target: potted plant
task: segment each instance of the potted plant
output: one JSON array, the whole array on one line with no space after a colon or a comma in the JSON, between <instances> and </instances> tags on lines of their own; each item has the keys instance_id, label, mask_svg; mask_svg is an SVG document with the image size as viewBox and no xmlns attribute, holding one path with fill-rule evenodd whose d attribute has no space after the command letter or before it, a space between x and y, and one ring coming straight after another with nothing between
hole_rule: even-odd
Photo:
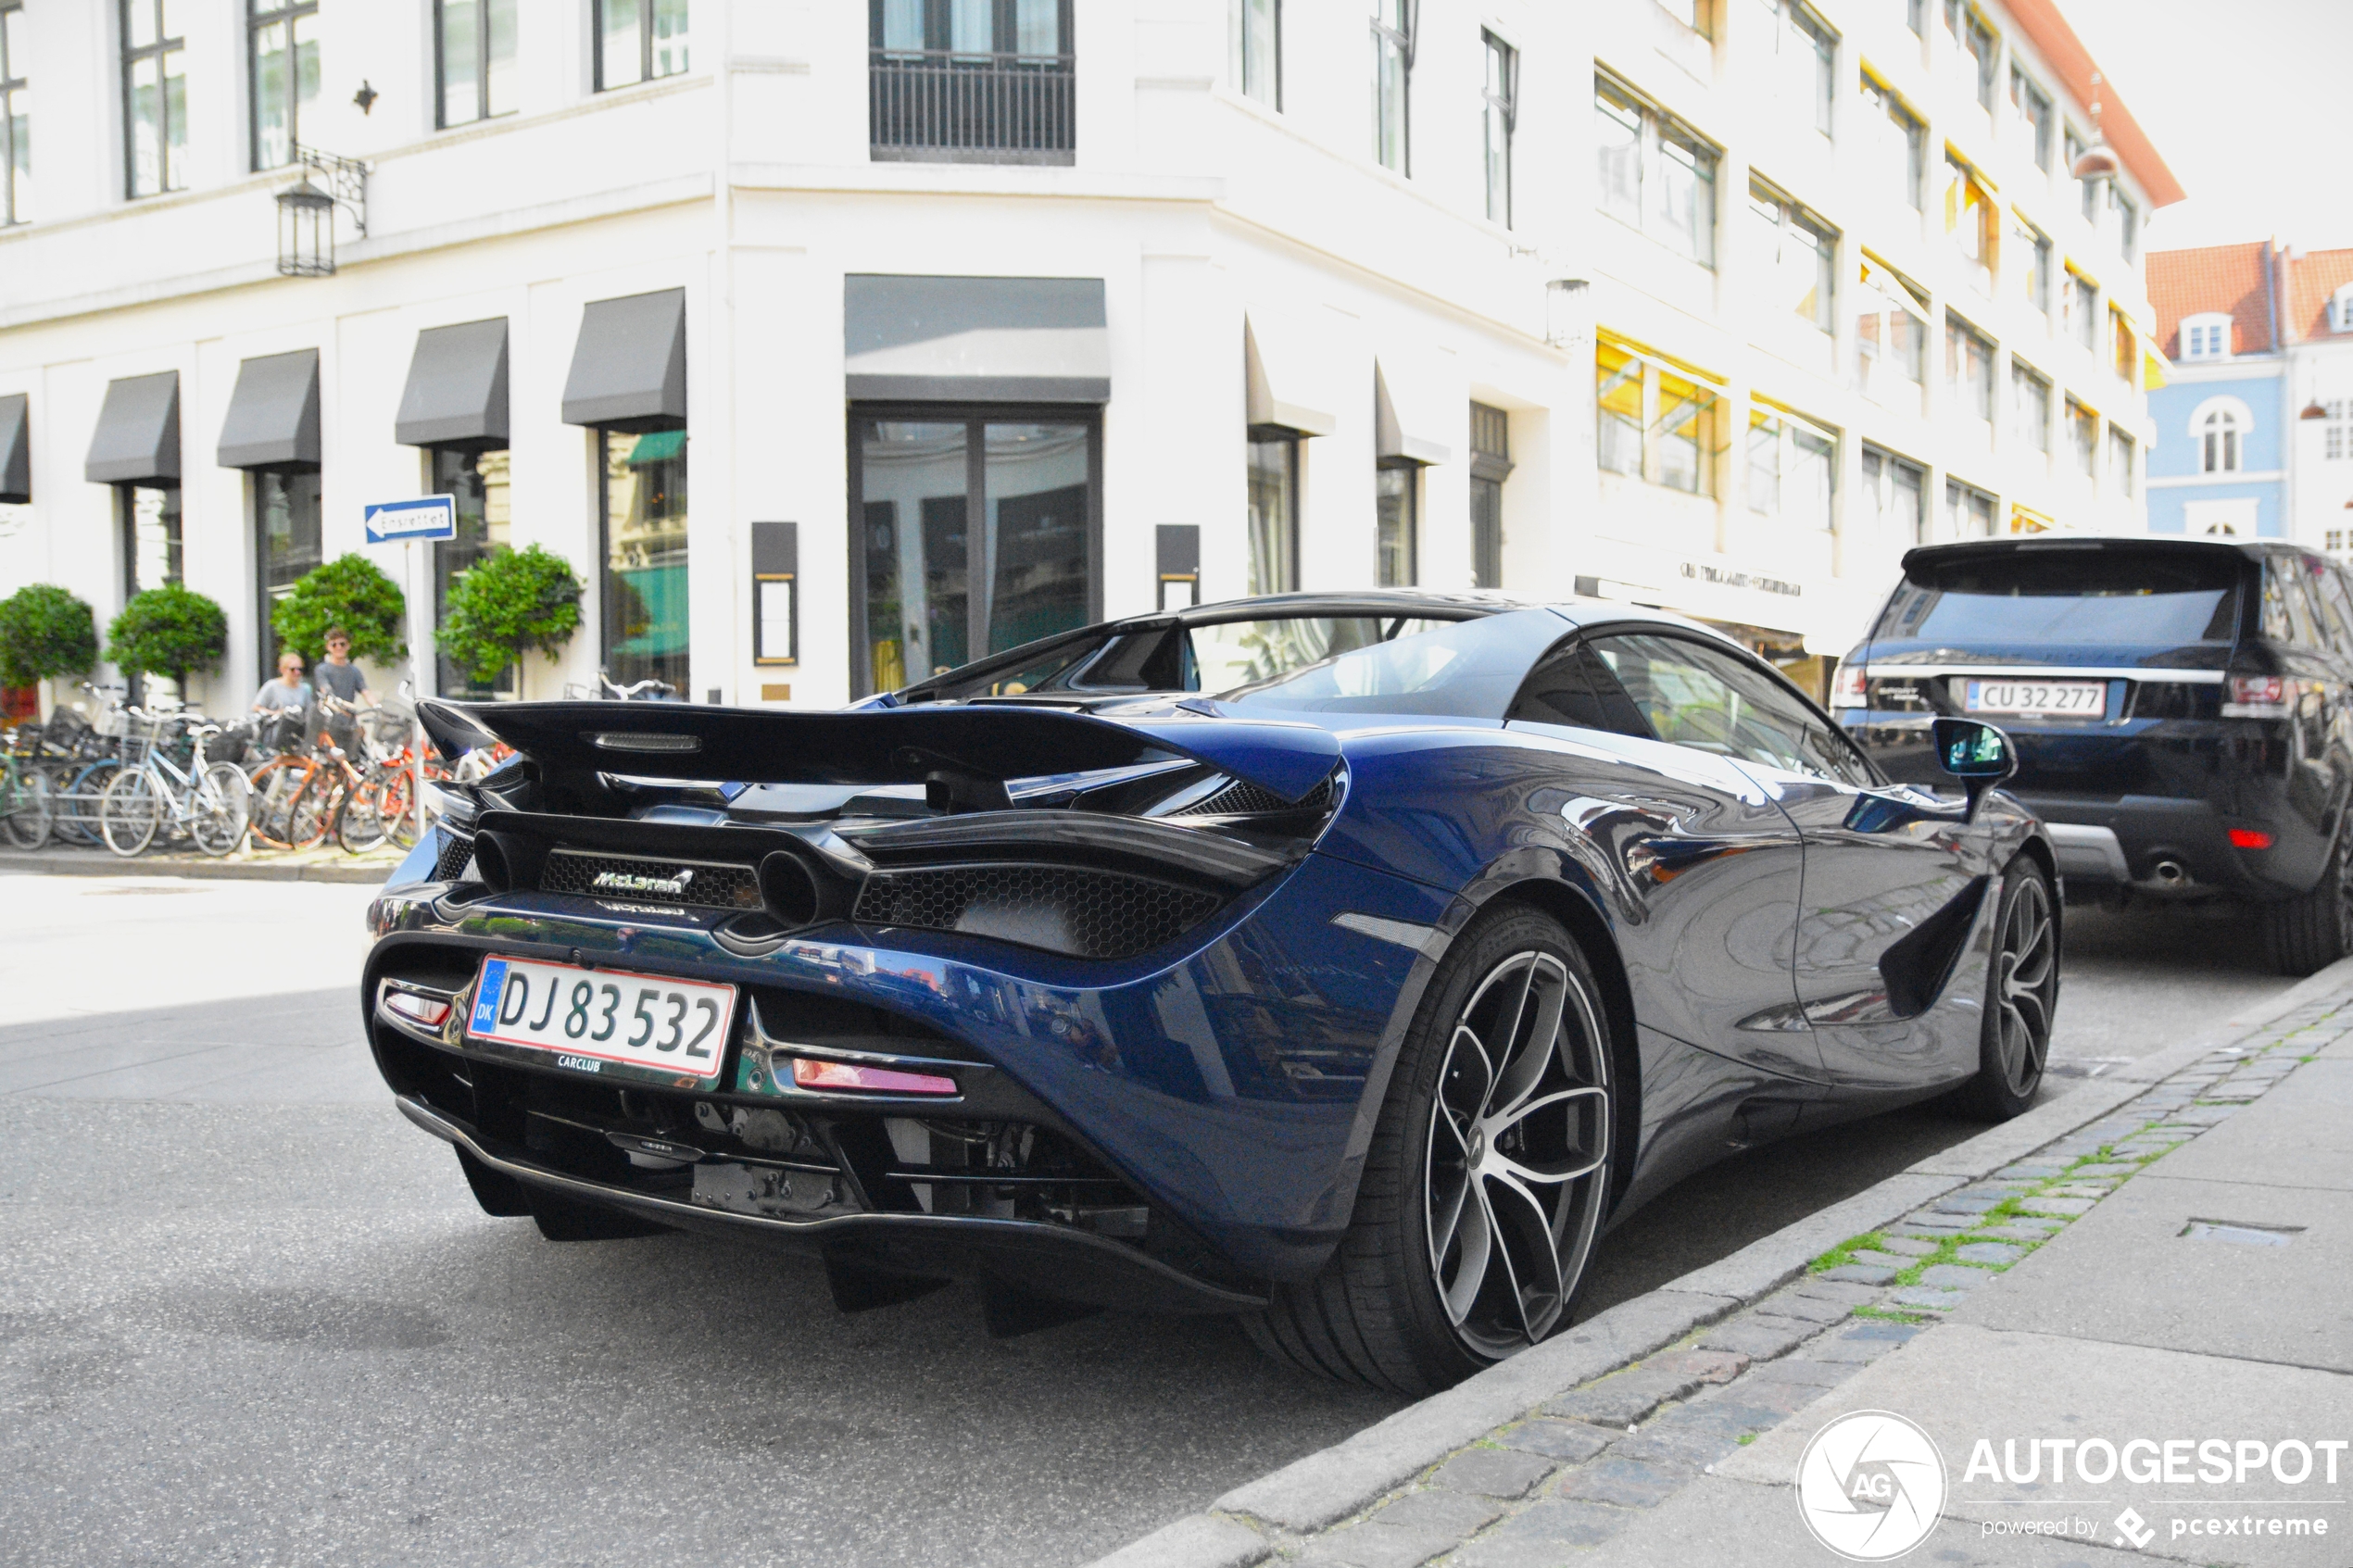
<instances>
[{"instance_id":1,"label":"potted plant","mask_svg":"<svg viewBox=\"0 0 2353 1568\"><path fill-rule=\"evenodd\" d=\"M107 656L127 676L148 673L170 676L185 695L187 676L194 671L209 669L218 662L227 645L227 620L218 603L176 583L135 594L108 627Z\"/></svg>"},{"instance_id":2,"label":"potted plant","mask_svg":"<svg viewBox=\"0 0 2353 1568\"><path fill-rule=\"evenodd\" d=\"M583 584L567 561L535 545L490 556L459 576L450 587L437 636L440 652L475 681L489 685L528 648L557 656L578 630Z\"/></svg>"},{"instance_id":3,"label":"potted plant","mask_svg":"<svg viewBox=\"0 0 2353 1568\"><path fill-rule=\"evenodd\" d=\"M0 600L0 687L26 687L53 677L85 672L96 660L99 648L92 607L62 586L34 583Z\"/></svg>"},{"instance_id":4,"label":"potted plant","mask_svg":"<svg viewBox=\"0 0 2353 1568\"><path fill-rule=\"evenodd\" d=\"M392 660L407 651L403 631L406 604L401 589L365 556L350 553L317 567L298 580L271 610L271 623L282 646L299 653L312 664L324 655L324 632L337 625L349 634L353 659Z\"/></svg>"}]
</instances>

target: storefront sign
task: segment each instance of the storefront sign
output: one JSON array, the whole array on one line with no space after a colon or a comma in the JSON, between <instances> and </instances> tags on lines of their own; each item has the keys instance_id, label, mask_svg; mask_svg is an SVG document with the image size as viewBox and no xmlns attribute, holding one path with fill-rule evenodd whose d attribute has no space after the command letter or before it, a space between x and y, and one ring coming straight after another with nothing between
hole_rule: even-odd
<instances>
[{"instance_id":1,"label":"storefront sign","mask_svg":"<svg viewBox=\"0 0 2353 1568\"><path fill-rule=\"evenodd\" d=\"M1752 589L1794 597L1803 596L1803 585L1782 580L1688 560L1680 563L1680 573L1685 578L1729 587Z\"/></svg>"}]
</instances>

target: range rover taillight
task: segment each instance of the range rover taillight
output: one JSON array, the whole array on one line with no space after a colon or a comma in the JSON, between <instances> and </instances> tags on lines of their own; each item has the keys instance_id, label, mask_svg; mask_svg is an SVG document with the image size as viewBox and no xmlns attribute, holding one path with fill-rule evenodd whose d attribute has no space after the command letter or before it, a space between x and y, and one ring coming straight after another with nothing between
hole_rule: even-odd
<instances>
[{"instance_id":1,"label":"range rover taillight","mask_svg":"<svg viewBox=\"0 0 2353 1568\"><path fill-rule=\"evenodd\" d=\"M1860 709L1868 707L1867 669L1862 664L1841 662L1833 678L1831 706L1834 709Z\"/></svg>"},{"instance_id":2,"label":"range rover taillight","mask_svg":"<svg viewBox=\"0 0 2353 1568\"><path fill-rule=\"evenodd\" d=\"M2230 699L2223 707L2222 716L2226 718L2288 718L2300 693L2299 684L2296 679L2278 675L2232 676L2229 683Z\"/></svg>"}]
</instances>

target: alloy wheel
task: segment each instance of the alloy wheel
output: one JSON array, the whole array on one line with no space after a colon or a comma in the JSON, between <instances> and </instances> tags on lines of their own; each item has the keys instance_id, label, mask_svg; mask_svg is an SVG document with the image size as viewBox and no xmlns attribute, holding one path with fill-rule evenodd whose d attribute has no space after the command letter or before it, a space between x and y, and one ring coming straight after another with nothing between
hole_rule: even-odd
<instances>
[{"instance_id":1,"label":"alloy wheel","mask_svg":"<svg viewBox=\"0 0 2353 1568\"><path fill-rule=\"evenodd\" d=\"M2000 1060L2007 1084L2014 1096L2031 1096L2041 1080L2048 1049L2057 973L2057 935L2047 891L2040 876L2021 879L2006 912L1994 960Z\"/></svg>"},{"instance_id":2,"label":"alloy wheel","mask_svg":"<svg viewBox=\"0 0 2353 1568\"><path fill-rule=\"evenodd\" d=\"M1596 1005L1579 978L1556 955L1539 949L1516 953L1495 965L1477 986L1454 1024L1439 1077L1428 1138L1424 1183L1429 1257L1439 1298L1456 1333L1470 1349L1499 1359L1540 1341L1557 1324L1584 1269L1605 1197L1611 1109L1606 1048Z\"/></svg>"}]
</instances>

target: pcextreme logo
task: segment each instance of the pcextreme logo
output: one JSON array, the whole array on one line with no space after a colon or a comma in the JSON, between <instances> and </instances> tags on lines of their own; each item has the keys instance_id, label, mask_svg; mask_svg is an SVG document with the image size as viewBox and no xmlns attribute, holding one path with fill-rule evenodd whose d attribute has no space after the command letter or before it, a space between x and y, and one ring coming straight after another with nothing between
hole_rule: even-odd
<instances>
[{"instance_id":1,"label":"pcextreme logo","mask_svg":"<svg viewBox=\"0 0 2353 1568\"><path fill-rule=\"evenodd\" d=\"M1941 1453L1925 1430L1905 1417L1882 1411L1864 1411L1842 1416L1819 1430L1808 1443L1799 1461L1795 1489L1801 1517L1818 1542L1839 1556L1858 1562L1883 1562L1904 1555L1923 1541L1937 1523L1945 1502L1947 1477Z\"/></svg>"}]
</instances>

